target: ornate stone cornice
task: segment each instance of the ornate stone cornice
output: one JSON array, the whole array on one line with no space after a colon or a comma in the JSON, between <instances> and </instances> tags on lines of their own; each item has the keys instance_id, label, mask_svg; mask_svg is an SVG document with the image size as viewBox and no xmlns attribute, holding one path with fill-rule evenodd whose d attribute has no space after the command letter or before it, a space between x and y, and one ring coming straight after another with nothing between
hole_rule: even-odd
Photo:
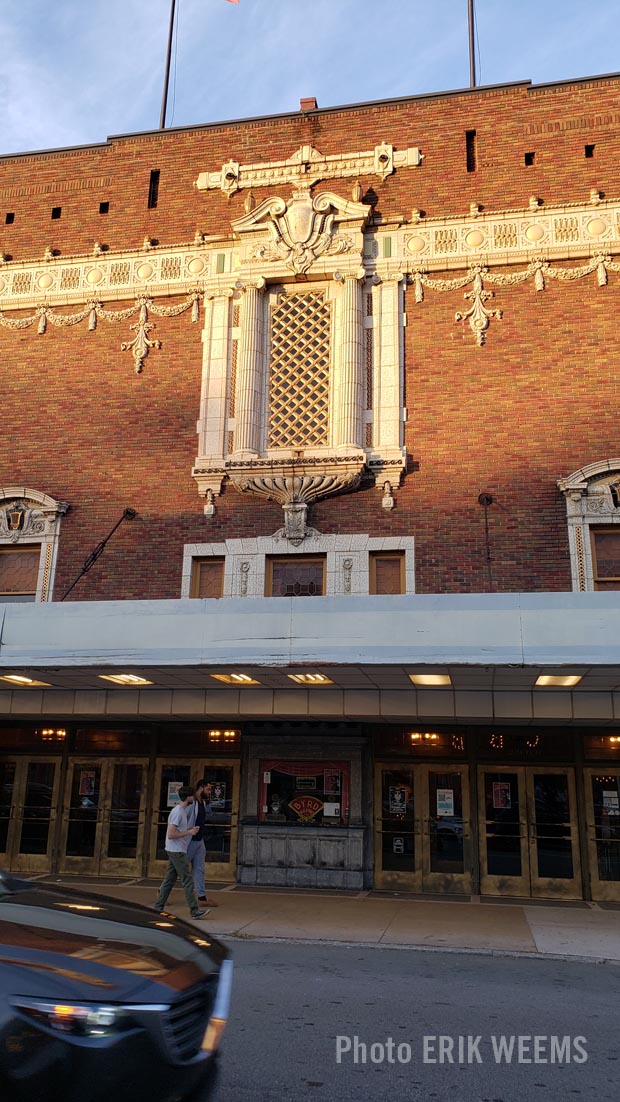
<instances>
[{"instance_id":1,"label":"ornate stone cornice","mask_svg":"<svg viewBox=\"0 0 620 1102\"><path fill-rule=\"evenodd\" d=\"M287 183L309 187L321 180L376 175L383 181L398 168L421 165L423 155L417 147L396 151L393 145L383 142L370 151L338 154L325 156L312 146L303 145L287 160L242 165L231 159L214 172L202 172L195 183L198 190L220 189L224 194L230 196L242 188L254 188L280 185Z\"/></svg>"},{"instance_id":2,"label":"ornate stone cornice","mask_svg":"<svg viewBox=\"0 0 620 1102\"><path fill-rule=\"evenodd\" d=\"M320 256L335 255L355 250L355 240L351 237L337 235L340 224L351 224L360 231L372 211L369 206L343 198L331 192L323 192L313 198L308 187L295 190L289 201L279 197L269 198L245 215L231 223L234 233L243 239L247 235L250 240L248 258L267 262L280 260L295 274L305 273ZM358 246L358 255L362 250L362 240L360 236Z\"/></svg>"}]
</instances>

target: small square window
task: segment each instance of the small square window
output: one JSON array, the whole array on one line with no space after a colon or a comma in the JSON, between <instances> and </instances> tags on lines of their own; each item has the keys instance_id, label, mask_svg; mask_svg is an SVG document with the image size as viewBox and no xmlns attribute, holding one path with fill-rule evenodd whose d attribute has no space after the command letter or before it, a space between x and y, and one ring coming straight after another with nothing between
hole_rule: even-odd
<instances>
[{"instance_id":1,"label":"small square window","mask_svg":"<svg viewBox=\"0 0 620 1102\"><path fill-rule=\"evenodd\" d=\"M5 224L9 225L14 223L15 219L15 213L13 212L7 212L5 216Z\"/></svg>"},{"instance_id":2,"label":"small square window","mask_svg":"<svg viewBox=\"0 0 620 1102\"><path fill-rule=\"evenodd\" d=\"M194 559L192 566L192 579L190 596L194 598L221 598L223 594L224 570L224 558L213 558Z\"/></svg>"},{"instance_id":3,"label":"small square window","mask_svg":"<svg viewBox=\"0 0 620 1102\"><path fill-rule=\"evenodd\" d=\"M535 152L526 152L524 156L524 162L526 166L533 166L535 162Z\"/></svg>"},{"instance_id":4,"label":"small square window","mask_svg":"<svg viewBox=\"0 0 620 1102\"><path fill-rule=\"evenodd\" d=\"M99 205L99 214L108 214L110 205L108 201L102 201Z\"/></svg>"},{"instance_id":5,"label":"small square window","mask_svg":"<svg viewBox=\"0 0 620 1102\"><path fill-rule=\"evenodd\" d=\"M286 557L272 557L267 559L266 570L266 596L293 596L297 597L318 596L324 595L325 589L325 557L299 556Z\"/></svg>"},{"instance_id":6,"label":"small square window","mask_svg":"<svg viewBox=\"0 0 620 1102\"><path fill-rule=\"evenodd\" d=\"M0 602L30 602L35 601L40 560L40 547L25 546L20 548L0 548Z\"/></svg>"},{"instance_id":7,"label":"small square window","mask_svg":"<svg viewBox=\"0 0 620 1102\"><path fill-rule=\"evenodd\" d=\"M584 156L589 159L594 157L595 144L586 144L584 148Z\"/></svg>"},{"instance_id":8,"label":"small square window","mask_svg":"<svg viewBox=\"0 0 620 1102\"><path fill-rule=\"evenodd\" d=\"M374 552L370 554L369 589L371 594L401 594L405 592L405 555L403 551L395 551L393 552Z\"/></svg>"},{"instance_id":9,"label":"small square window","mask_svg":"<svg viewBox=\"0 0 620 1102\"><path fill-rule=\"evenodd\" d=\"M53 207L51 213L51 220L57 220L61 218L61 214L62 208L60 207Z\"/></svg>"}]
</instances>

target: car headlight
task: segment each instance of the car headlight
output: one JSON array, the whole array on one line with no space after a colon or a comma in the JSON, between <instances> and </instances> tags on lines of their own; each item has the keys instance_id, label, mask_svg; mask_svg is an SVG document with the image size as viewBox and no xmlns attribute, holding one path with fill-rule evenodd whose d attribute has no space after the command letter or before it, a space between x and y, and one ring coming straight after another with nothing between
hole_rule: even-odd
<instances>
[{"instance_id":1,"label":"car headlight","mask_svg":"<svg viewBox=\"0 0 620 1102\"><path fill-rule=\"evenodd\" d=\"M215 1001L201 1047L203 1051L213 1053L217 1051L223 1033L227 1022L230 1005L233 969L233 961L226 958L222 963L218 979L218 986Z\"/></svg>"},{"instance_id":2,"label":"car headlight","mask_svg":"<svg viewBox=\"0 0 620 1102\"><path fill-rule=\"evenodd\" d=\"M31 1018L57 1032L76 1036L103 1037L128 1027L129 1023L128 1017L122 1008L88 1003L79 1004L57 1003L35 999L13 998L13 1005Z\"/></svg>"}]
</instances>

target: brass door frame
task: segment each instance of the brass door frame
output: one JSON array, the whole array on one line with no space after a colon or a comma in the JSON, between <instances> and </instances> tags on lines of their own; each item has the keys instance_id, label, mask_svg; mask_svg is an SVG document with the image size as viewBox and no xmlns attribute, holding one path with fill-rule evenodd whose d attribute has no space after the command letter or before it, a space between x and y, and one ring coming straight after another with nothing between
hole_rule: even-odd
<instances>
[{"instance_id":1,"label":"brass door frame","mask_svg":"<svg viewBox=\"0 0 620 1102\"><path fill-rule=\"evenodd\" d=\"M577 821L577 813L575 771L573 767L539 766L528 766L526 770L526 783L528 798L529 839L531 892L533 898L562 899L581 899L583 895L579 841ZM570 821L562 825L569 827L573 864L573 875L572 879L541 877L538 873L537 837L536 832L534 778L534 774L562 774L567 776L570 813Z\"/></svg>"},{"instance_id":2,"label":"brass door frame","mask_svg":"<svg viewBox=\"0 0 620 1102\"><path fill-rule=\"evenodd\" d=\"M583 895L582 886L575 776L575 769L571 766L516 766L500 764L478 766L479 786L479 830L480 840L481 894L523 898L581 899ZM573 874L571 880L538 876L538 859L535 809L534 774L566 775L570 808L570 822L565 824L569 829L572 848ZM486 810L484 777L486 773L512 774L517 778L519 798L519 818L521 857L521 874L518 878L502 875L489 875L486 845Z\"/></svg>"},{"instance_id":3,"label":"brass door frame","mask_svg":"<svg viewBox=\"0 0 620 1102\"><path fill-rule=\"evenodd\" d=\"M59 873L93 875L109 874L132 877L140 876L145 833L145 814L149 758L140 756L106 758L84 755L70 757L67 764L58 868ZM108 858L107 851L114 769L117 764L142 766L144 770L144 782L141 795L136 857L132 859ZM70 820L69 816L74 769L99 767L101 772L94 847L92 856L66 855Z\"/></svg>"},{"instance_id":4,"label":"brass door frame","mask_svg":"<svg viewBox=\"0 0 620 1102\"><path fill-rule=\"evenodd\" d=\"M0 861L5 868L11 871L30 874L47 873L51 870L58 815L61 768L62 760L60 755L47 754L43 755L8 755L2 760L15 763L15 773L9 819L6 851L0 854ZM28 766L32 764L53 764L55 768L50 809L47 849L45 854L28 854L20 853L20 848L24 817L24 805L28 774Z\"/></svg>"},{"instance_id":5,"label":"brass door frame","mask_svg":"<svg viewBox=\"0 0 620 1102\"><path fill-rule=\"evenodd\" d=\"M107 769L106 776L101 779L105 781L103 805L103 815L101 845L101 852L99 862L99 875L141 876L144 845L146 834L146 807L148 791L148 773L149 759L141 757L116 757L106 760ZM111 804L115 767L120 766L141 766L143 771L143 780L141 788L135 858L116 858L108 856L109 834L111 819Z\"/></svg>"},{"instance_id":6,"label":"brass door frame","mask_svg":"<svg viewBox=\"0 0 620 1102\"><path fill-rule=\"evenodd\" d=\"M424 805L422 840L422 871L423 891L428 892L470 895L472 890L472 876L473 868L471 846L471 818L469 780L469 765L460 763L456 764L438 762L422 766L421 781L423 785ZM430 817L428 802L429 792L429 778L434 773L447 773L458 774L461 778L463 862L463 873L431 872L431 822L441 822L440 816Z\"/></svg>"},{"instance_id":7,"label":"brass door frame","mask_svg":"<svg viewBox=\"0 0 620 1102\"><path fill-rule=\"evenodd\" d=\"M377 890L405 891L415 893L470 894L472 889L472 862L470 816L469 767L466 763L441 762L418 764L410 761L378 762L375 767L375 805L374 845L375 859L374 884ZM428 805L429 789L429 777L434 773L458 773L461 778L461 788L463 807L463 838L464 872L450 874L431 871L431 822ZM410 821L413 829L406 829L405 833L413 834L414 856L414 866L408 873L382 869L382 838L383 834L382 799L382 771L394 771L405 769L412 772L414 818Z\"/></svg>"},{"instance_id":8,"label":"brass door frame","mask_svg":"<svg viewBox=\"0 0 620 1102\"><path fill-rule=\"evenodd\" d=\"M420 805L421 781L417 773L417 766L409 762L380 762L375 765L374 805L375 811L374 838L374 886L377 890L400 891L418 893L422 892L422 863L420 858L422 833L420 816L415 813ZM412 775L412 786L414 817L403 831L407 834L413 834L414 865L410 871L382 870L383 847L382 843L383 833L382 799L383 795L383 771L395 772L401 769L410 771ZM389 832L398 835L398 831L395 823L394 830Z\"/></svg>"},{"instance_id":9,"label":"brass door frame","mask_svg":"<svg viewBox=\"0 0 620 1102\"><path fill-rule=\"evenodd\" d=\"M620 902L620 881L611 881L601 880L598 873L598 858L592 782L593 776L604 774L620 777L620 769L616 766L603 765L599 767L584 767L583 772L585 795L586 827L586 839L590 876L590 883L592 899L596 901L603 901Z\"/></svg>"},{"instance_id":10,"label":"brass door frame","mask_svg":"<svg viewBox=\"0 0 620 1102\"><path fill-rule=\"evenodd\" d=\"M528 821L527 798L525 778L525 767L499 764L478 766L479 808L480 894L492 896L511 896L525 898L531 896L530 869L530 854L527 842L528 836ZM489 874L486 840L488 835L487 826L485 788L485 777L486 773L515 775L518 787L521 876L515 877L504 875Z\"/></svg>"},{"instance_id":11,"label":"brass door frame","mask_svg":"<svg viewBox=\"0 0 620 1102\"><path fill-rule=\"evenodd\" d=\"M206 769L213 768L231 768L233 773L232 783L230 837L230 862L217 862L207 861L206 867L207 880L236 882L238 838L238 818L240 783L240 759L173 757L157 757L153 785L151 807L151 819L149 829L149 839L148 876L154 878L164 877L168 862L157 858L157 839L160 822L159 796L163 769L167 766L189 767L189 777L194 780L203 776Z\"/></svg>"}]
</instances>

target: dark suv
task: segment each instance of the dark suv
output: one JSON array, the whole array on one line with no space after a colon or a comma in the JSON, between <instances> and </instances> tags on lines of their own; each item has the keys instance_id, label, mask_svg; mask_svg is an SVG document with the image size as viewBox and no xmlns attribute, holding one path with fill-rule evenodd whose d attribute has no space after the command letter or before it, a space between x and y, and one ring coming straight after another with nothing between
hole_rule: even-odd
<instances>
[{"instance_id":1,"label":"dark suv","mask_svg":"<svg viewBox=\"0 0 620 1102\"><path fill-rule=\"evenodd\" d=\"M215 1053L228 1016L232 968L226 949L204 931L171 915L154 913L143 907L92 894L78 894L68 889L19 880L0 872L0 1098L18 1102L173 1102L191 1095L194 1102L203 1102L211 1096L215 1080Z\"/></svg>"}]
</instances>

